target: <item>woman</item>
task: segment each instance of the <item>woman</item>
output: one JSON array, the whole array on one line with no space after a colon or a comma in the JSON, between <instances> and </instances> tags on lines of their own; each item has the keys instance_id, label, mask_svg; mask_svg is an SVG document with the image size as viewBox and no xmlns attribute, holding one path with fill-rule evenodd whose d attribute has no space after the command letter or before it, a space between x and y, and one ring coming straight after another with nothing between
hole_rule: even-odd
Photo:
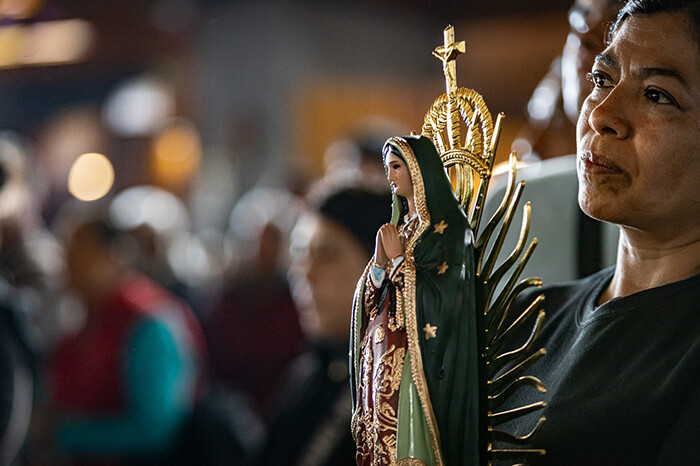
<instances>
[{"instance_id":1,"label":"woman","mask_svg":"<svg viewBox=\"0 0 700 466\"><path fill-rule=\"evenodd\" d=\"M473 236L453 191L433 143L424 137L389 138L383 150L385 166L394 194L392 223L382 225L377 234L374 256L358 283L353 310L352 375L354 409L353 430L356 439L358 464L417 464L478 464L478 405L477 358L474 317Z\"/></svg>"},{"instance_id":2,"label":"woman","mask_svg":"<svg viewBox=\"0 0 700 466\"><path fill-rule=\"evenodd\" d=\"M380 191L371 186L327 184L315 185L307 199L307 207L294 226L290 239L290 281L301 327L308 343L301 355L294 360L278 388L276 403L268 419L267 437L252 464L263 466L284 466L288 465L345 466L354 464L355 444L348 428L351 416L350 391L348 380L348 357L350 314L355 286L354 280L360 276L373 252L376 231L390 214L390 194L384 185Z\"/></svg>"},{"instance_id":3,"label":"woman","mask_svg":"<svg viewBox=\"0 0 700 466\"><path fill-rule=\"evenodd\" d=\"M541 464L657 464L689 465L699 463L698 422L700 418L700 252L700 90L700 3L696 0L631 0L622 8L607 48L597 57L591 73L594 89L584 103L577 127L579 203L586 215L620 226L620 241L616 265L579 281L543 289L549 315L540 338L549 354L531 371L548 385L548 407L538 446L548 450Z\"/></svg>"}]
</instances>

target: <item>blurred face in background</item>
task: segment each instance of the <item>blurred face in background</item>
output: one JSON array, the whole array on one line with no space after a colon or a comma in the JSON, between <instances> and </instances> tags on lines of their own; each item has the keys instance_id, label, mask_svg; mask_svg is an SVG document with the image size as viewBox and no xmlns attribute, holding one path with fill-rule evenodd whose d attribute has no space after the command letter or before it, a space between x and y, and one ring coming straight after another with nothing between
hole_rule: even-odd
<instances>
[{"instance_id":1,"label":"blurred face in background","mask_svg":"<svg viewBox=\"0 0 700 466\"><path fill-rule=\"evenodd\" d=\"M562 53L562 93L564 110L569 120L575 125L583 102L593 87L585 75L591 70L595 56L605 48L605 39L607 30L616 17L619 5L613 0L577 0L569 11L570 32L565 46Z\"/></svg>"},{"instance_id":2,"label":"blurred face in background","mask_svg":"<svg viewBox=\"0 0 700 466\"><path fill-rule=\"evenodd\" d=\"M358 241L343 227L334 221L315 214L305 214L300 219L292 232L290 250L291 256L290 279L293 295L299 311L302 328L309 339L342 342L348 341L349 337L353 297L356 285L370 257Z\"/></svg>"},{"instance_id":3,"label":"blurred face in background","mask_svg":"<svg viewBox=\"0 0 700 466\"><path fill-rule=\"evenodd\" d=\"M69 287L84 297L88 303L92 303L99 299L102 293L111 286L120 269L120 261L115 251L105 246L101 240L99 234L90 226L83 225L78 227L68 239L66 246L66 268Z\"/></svg>"}]
</instances>

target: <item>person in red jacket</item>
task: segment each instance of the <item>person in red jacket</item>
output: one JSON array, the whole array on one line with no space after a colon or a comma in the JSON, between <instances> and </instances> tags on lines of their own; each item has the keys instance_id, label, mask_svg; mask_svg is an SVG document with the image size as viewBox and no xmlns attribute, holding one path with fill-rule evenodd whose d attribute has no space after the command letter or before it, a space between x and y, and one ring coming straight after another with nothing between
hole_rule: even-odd
<instances>
[{"instance_id":1,"label":"person in red jacket","mask_svg":"<svg viewBox=\"0 0 700 466\"><path fill-rule=\"evenodd\" d=\"M54 433L58 453L80 464L122 464L168 462L175 453L200 389L200 367L203 356L203 338L195 316L187 305L152 280L131 270L125 257L129 252L120 245L121 234L103 219L88 216L75 222L66 244L68 278L70 287L83 300L87 313L85 325L79 333L67 337L60 343L51 357L48 369L48 386L50 405L55 417Z\"/></svg>"}]
</instances>

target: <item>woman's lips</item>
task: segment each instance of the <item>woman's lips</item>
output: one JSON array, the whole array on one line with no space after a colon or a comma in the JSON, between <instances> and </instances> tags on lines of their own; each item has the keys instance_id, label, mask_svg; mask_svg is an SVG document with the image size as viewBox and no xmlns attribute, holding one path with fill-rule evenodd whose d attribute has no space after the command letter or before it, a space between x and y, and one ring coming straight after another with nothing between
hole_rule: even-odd
<instances>
[{"instance_id":1,"label":"woman's lips","mask_svg":"<svg viewBox=\"0 0 700 466\"><path fill-rule=\"evenodd\" d=\"M622 173L621 168L605 157L591 152L582 153L581 159L583 163L584 169L587 173L594 174L618 174Z\"/></svg>"}]
</instances>

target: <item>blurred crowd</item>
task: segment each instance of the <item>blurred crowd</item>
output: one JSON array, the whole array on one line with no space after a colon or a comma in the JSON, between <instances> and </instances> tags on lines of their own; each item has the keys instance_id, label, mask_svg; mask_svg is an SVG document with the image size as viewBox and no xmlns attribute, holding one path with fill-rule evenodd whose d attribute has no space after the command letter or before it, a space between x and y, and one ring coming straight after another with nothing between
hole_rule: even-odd
<instances>
[{"instance_id":1,"label":"blurred crowd","mask_svg":"<svg viewBox=\"0 0 700 466\"><path fill-rule=\"evenodd\" d=\"M401 128L374 126L372 131L349 134L327 149L322 175L299 190L259 185L240 196L231 211L227 227L215 240L195 231L186 197L153 184L135 184L90 201L75 199L46 181L35 143L10 131L0 134L0 465L255 464L353 464L354 448L349 427L348 341L351 304L356 282L372 255L375 232L390 216L390 195L380 155L383 142Z\"/></svg>"}]
</instances>

